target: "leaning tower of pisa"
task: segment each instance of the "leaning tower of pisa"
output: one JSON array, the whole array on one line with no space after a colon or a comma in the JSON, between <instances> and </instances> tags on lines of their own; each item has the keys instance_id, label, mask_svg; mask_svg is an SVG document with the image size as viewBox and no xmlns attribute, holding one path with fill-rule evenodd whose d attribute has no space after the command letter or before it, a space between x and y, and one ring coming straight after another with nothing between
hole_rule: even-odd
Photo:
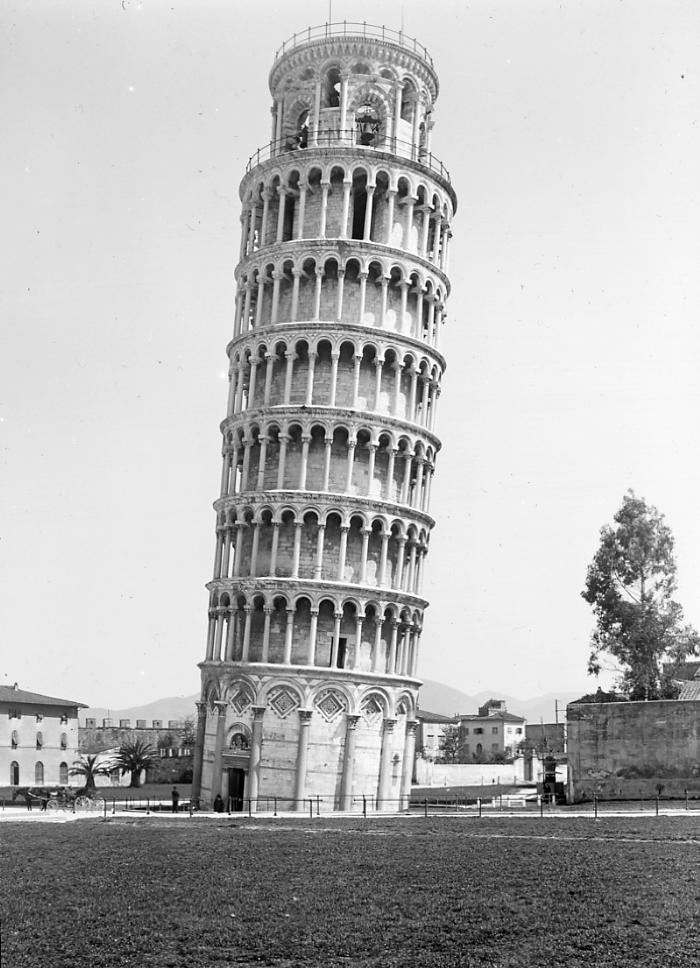
<instances>
[{"instance_id":1,"label":"leaning tower of pisa","mask_svg":"<svg viewBox=\"0 0 700 968\"><path fill-rule=\"evenodd\" d=\"M435 434L436 409L445 362L439 348L448 292L447 259L456 200L447 171L430 151L438 81L429 52L401 32L346 22L306 30L287 41L275 56L269 78L272 101L271 142L251 157L239 188L242 207L234 333L228 348L230 385L223 435L223 465L216 509L216 549L202 677L194 771L194 795L209 804L218 794L239 808L246 801L304 807L305 798L321 798L325 809L350 809L365 797L382 809L395 809L408 798L414 757L418 682L415 673L426 605L421 590L431 528L430 491L440 444Z\"/></svg>"}]
</instances>

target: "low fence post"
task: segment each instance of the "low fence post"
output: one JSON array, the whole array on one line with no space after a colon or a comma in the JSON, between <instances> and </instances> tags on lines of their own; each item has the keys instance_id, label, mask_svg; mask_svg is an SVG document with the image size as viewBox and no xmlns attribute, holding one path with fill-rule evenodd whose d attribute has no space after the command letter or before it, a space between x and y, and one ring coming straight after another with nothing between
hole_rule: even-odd
<instances>
[{"instance_id":1,"label":"low fence post","mask_svg":"<svg viewBox=\"0 0 700 968\"><path fill-rule=\"evenodd\" d=\"M248 797L248 814L249 818L252 817L252 799Z\"/></svg>"},{"instance_id":2,"label":"low fence post","mask_svg":"<svg viewBox=\"0 0 700 968\"><path fill-rule=\"evenodd\" d=\"M655 816L658 817L659 815L659 796L658 793L655 799Z\"/></svg>"},{"instance_id":3,"label":"low fence post","mask_svg":"<svg viewBox=\"0 0 700 968\"><path fill-rule=\"evenodd\" d=\"M543 817L544 810L543 809L544 805L543 800L543 796L538 795L538 801L540 812L540 817Z\"/></svg>"},{"instance_id":4,"label":"low fence post","mask_svg":"<svg viewBox=\"0 0 700 968\"><path fill-rule=\"evenodd\" d=\"M151 797L147 798L147 808L146 812L148 816L150 813L150 798Z\"/></svg>"},{"instance_id":5,"label":"low fence post","mask_svg":"<svg viewBox=\"0 0 700 968\"><path fill-rule=\"evenodd\" d=\"M424 798L424 817L428 818L428 802L427 798Z\"/></svg>"},{"instance_id":6,"label":"low fence post","mask_svg":"<svg viewBox=\"0 0 700 968\"><path fill-rule=\"evenodd\" d=\"M277 798L275 797L273 801L274 805L274 815L276 818L277 814Z\"/></svg>"},{"instance_id":7,"label":"low fence post","mask_svg":"<svg viewBox=\"0 0 700 968\"><path fill-rule=\"evenodd\" d=\"M598 820L598 798L596 794L594 792L593 796L594 814L594 819Z\"/></svg>"},{"instance_id":8,"label":"low fence post","mask_svg":"<svg viewBox=\"0 0 700 968\"><path fill-rule=\"evenodd\" d=\"M311 797L310 796L309 800L310 818L313 819L313 798Z\"/></svg>"},{"instance_id":9,"label":"low fence post","mask_svg":"<svg viewBox=\"0 0 700 968\"><path fill-rule=\"evenodd\" d=\"M316 813L317 817L320 816L320 797L318 794L316 797Z\"/></svg>"},{"instance_id":10,"label":"low fence post","mask_svg":"<svg viewBox=\"0 0 700 968\"><path fill-rule=\"evenodd\" d=\"M684 791L685 797L685 809L687 812L689 808L688 797L688 792L687 787Z\"/></svg>"},{"instance_id":11,"label":"low fence post","mask_svg":"<svg viewBox=\"0 0 700 968\"><path fill-rule=\"evenodd\" d=\"M363 794L362 801L363 799L363 818L365 818L366 820L367 814L367 810L366 795Z\"/></svg>"}]
</instances>

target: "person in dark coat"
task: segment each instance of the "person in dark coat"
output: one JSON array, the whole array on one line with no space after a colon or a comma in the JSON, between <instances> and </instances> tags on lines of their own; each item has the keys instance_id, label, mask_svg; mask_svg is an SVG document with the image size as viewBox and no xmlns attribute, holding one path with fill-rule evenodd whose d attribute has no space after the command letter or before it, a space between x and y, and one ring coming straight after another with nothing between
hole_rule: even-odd
<instances>
[{"instance_id":1,"label":"person in dark coat","mask_svg":"<svg viewBox=\"0 0 700 968\"><path fill-rule=\"evenodd\" d=\"M179 791L174 786L171 794L172 806L172 812L177 814L179 807L179 800L180 796Z\"/></svg>"},{"instance_id":2,"label":"person in dark coat","mask_svg":"<svg viewBox=\"0 0 700 968\"><path fill-rule=\"evenodd\" d=\"M213 803L213 807L214 811L219 813L224 811L224 803L222 798L220 794L217 794L215 798Z\"/></svg>"}]
</instances>

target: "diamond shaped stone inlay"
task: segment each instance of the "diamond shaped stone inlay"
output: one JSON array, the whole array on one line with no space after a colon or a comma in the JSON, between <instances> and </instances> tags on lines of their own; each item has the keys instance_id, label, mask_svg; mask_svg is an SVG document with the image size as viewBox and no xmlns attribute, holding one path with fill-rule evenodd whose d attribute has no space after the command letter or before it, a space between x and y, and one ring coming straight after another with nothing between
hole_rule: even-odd
<instances>
[{"instance_id":1,"label":"diamond shaped stone inlay","mask_svg":"<svg viewBox=\"0 0 700 968\"><path fill-rule=\"evenodd\" d=\"M315 701L315 706L326 721L330 722L334 719L347 708L347 703L343 695L334 690L330 689L320 694Z\"/></svg>"},{"instance_id":2,"label":"diamond shaped stone inlay","mask_svg":"<svg viewBox=\"0 0 700 968\"><path fill-rule=\"evenodd\" d=\"M277 714L281 718L285 718L300 705L298 697L288 689L281 687L273 691L269 697L269 705Z\"/></svg>"},{"instance_id":3,"label":"diamond shaped stone inlay","mask_svg":"<svg viewBox=\"0 0 700 968\"><path fill-rule=\"evenodd\" d=\"M377 722L383 715L383 709L380 703L374 696L369 696L362 704L362 712L365 719L368 723L373 724Z\"/></svg>"},{"instance_id":4,"label":"diamond shaped stone inlay","mask_svg":"<svg viewBox=\"0 0 700 968\"><path fill-rule=\"evenodd\" d=\"M250 691L246 685L241 684L235 689L230 698L230 704L235 712L239 714L243 713L251 704L253 700Z\"/></svg>"}]
</instances>

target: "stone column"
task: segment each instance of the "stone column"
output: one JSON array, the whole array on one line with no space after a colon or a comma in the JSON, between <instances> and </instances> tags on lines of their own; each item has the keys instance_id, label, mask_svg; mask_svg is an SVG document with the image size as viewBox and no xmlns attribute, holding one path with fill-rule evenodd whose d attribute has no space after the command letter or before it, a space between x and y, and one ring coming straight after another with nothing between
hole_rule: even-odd
<instances>
[{"instance_id":1,"label":"stone column","mask_svg":"<svg viewBox=\"0 0 700 968\"><path fill-rule=\"evenodd\" d=\"M279 539L279 534L280 522L272 520L272 525L273 529L270 565L270 577L276 577L277 558Z\"/></svg>"},{"instance_id":2,"label":"stone column","mask_svg":"<svg viewBox=\"0 0 700 968\"><path fill-rule=\"evenodd\" d=\"M320 318L321 296L322 290L322 283L324 274L324 270L322 266L317 266L315 270L316 281L315 286L314 304L313 313L313 321L318 321Z\"/></svg>"},{"instance_id":3,"label":"stone column","mask_svg":"<svg viewBox=\"0 0 700 968\"><path fill-rule=\"evenodd\" d=\"M396 674L397 641L398 635L398 622L395 618L392 622L392 628L388 660L387 663L387 674L392 675Z\"/></svg>"},{"instance_id":4,"label":"stone column","mask_svg":"<svg viewBox=\"0 0 700 968\"><path fill-rule=\"evenodd\" d=\"M402 376L403 364L397 359L394 364L395 379L393 409L393 416L399 417L400 405L401 378Z\"/></svg>"},{"instance_id":5,"label":"stone column","mask_svg":"<svg viewBox=\"0 0 700 968\"><path fill-rule=\"evenodd\" d=\"M340 794L340 809L346 811L352 809L352 787L354 768L356 737L356 728L360 718L359 715L347 714L346 719L346 728Z\"/></svg>"},{"instance_id":6,"label":"stone column","mask_svg":"<svg viewBox=\"0 0 700 968\"><path fill-rule=\"evenodd\" d=\"M328 197L330 186L330 182L321 182L322 195L321 204L321 213L318 237L323 239L326 235Z\"/></svg>"},{"instance_id":7,"label":"stone column","mask_svg":"<svg viewBox=\"0 0 700 968\"><path fill-rule=\"evenodd\" d=\"M286 453L287 443L290 438L288 434L280 434L279 437L280 444L278 470L277 489L282 489L284 486L284 478L286 458Z\"/></svg>"},{"instance_id":8,"label":"stone column","mask_svg":"<svg viewBox=\"0 0 700 968\"><path fill-rule=\"evenodd\" d=\"M342 71L341 76L340 107L340 120L341 144L347 143L347 137L346 133L347 123L348 91L348 81L349 79L347 71Z\"/></svg>"},{"instance_id":9,"label":"stone column","mask_svg":"<svg viewBox=\"0 0 700 968\"><path fill-rule=\"evenodd\" d=\"M284 218L285 214L286 192L286 188L284 185L280 185L277 189L279 197L279 204L277 228L276 239L276 243L281 243L283 240Z\"/></svg>"},{"instance_id":10,"label":"stone column","mask_svg":"<svg viewBox=\"0 0 700 968\"><path fill-rule=\"evenodd\" d=\"M217 662L221 660L221 649L223 630L223 609L219 606L216 610L216 628L213 660Z\"/></svg>"},{"instance_id":11,"label":"stone column","mask_svg":"<svg viewBox=\"0 0 700 968\"><path fill-rule=\"evenodd\" d=\"M342 314L344 291L344 279L345 271L343 267L338 267L337 273L338 277L336 307L336 317L338 322L340 322L342 318Z\"/></svg>"},{"instance_id":12,"label":"stone column","mask_svg":"<svg viewBox=\"0 0 700 968\"><path fill-rule=\"evenodd\" d=\"M372 672L377 673L380 671L381 641L381 637L383 621L381 615L377 615L375 621L375 639L373 648L372 665L371 664Z\"/></svg>"},{"instance_id":13,"label":"stone column","mask_svg":"<svg viewBox=\"0 0 700 968\"><path fill-rule=\"evenodd\" d=\"M292 571L291 578L299 578L300 553L301 547L301 537L303 525L303 521L296 520L294 524L295 529L294 536L293 552Z\"/></svg>"},{"instance_id":14,"label":"stone column","mask_svg":"<svg viewBox=\"0 0 700 968\"><path fill-rule=\"evenodd\" d=\"M362 528L362 542L360 568L360 584L364 584L366 581L366 575L367 559L369 539L371 531L366 528Z\"/></svg>"},{"instance_id":15,"label":"stone column","mask_svg":"<svg viewBox=\"0 0 700 968\"><path fill-rule=\"evenodd\" d=\"M348 448L346 473L345 492L348 494L352 493L352 474L356 441L350 439L347 446Z\"/></svg>"},{"instance_id":16,"label":"stone column","mask_svg":"<svg viewBox=\"0 0 700 968\"><path fill-rule=\"evenodd\" d=\"M355 651L353 667L354 670L359 670L361 657L362 636L364 616L358 614L356 615L355 630Z\"/></svg>"},{"instance_id":17,"label":"stone column","mask_svg":"<svg viewBox=\"0 0 700 968\"><path fill-rule=\"evenodd\" d=\"M255 328L260 328L262 321L262 317L264 294L264 288L266 280L264 273L259 274L258 287L258 291L256 304L255 325L254 323Z\"/></svg>"},{"instance_id":18,"label":"stone column","mask_svg":"<svg viewBox=\"0 0 700 968\"><path fill-rule=\"evenodd\" d=\"M380 283L381 285L381 297L380 320L380 325L382 328L386 327L386 322L388 303L388 288L390 280L390 276L382 276Z\"/></svg>"},{"instance_id":19,"label":"stone column","mask_svg":"<svg viewBox=\"0 0 700 968\"><path fill-rule=\"evenodd\" d=\"M403 582L405 562L405 549L407 541L408 540L406 535L402 535L399 539L399 549L397 559L397 566L395 588L400 591L403 587Z\"/></svg>"},{"instance_id":20,"label":"stone column","mask_svg":"<svg viewBox=\"0 0 700 968\"><path fill-rule=\"evenodd\" d=\"M265 407L269 406L274 362L274 356L270 353L265 353L266 367L264 393L264 405Z\"/></svg>"},{"instance_id":21,"label":"stone column","mask_svg":"<svg viewBox=\"0 0 700 968\"><path fill-rule=\"evenodd\" d=\"M263 718L266 707L254 705L252 708L254 717L252 727L252 732L249 764L248 787L248 795L251 801L255 801L258 797L259 789L259 780L261 756L263 737Z\"/></svg>"},{"instance_id":22,"label":"stone column","mask_svg":"<svg viewBox=\"0 0 700 968\"><path fill-rule=\"evenodd\" d=\"M242 557L241 551L243 539L243 528L246 526L240 522L236 522L234 526L237 530L234 555L234 560L233 577L240 577Z\"/></svg>"},{"instance_id":23,"label":"stone column","mask_svg":"<svg viewBox=\"0 0 700 968\"><path fill-rule=\"evenodd\" d=\"M403 278L400 283L401 295L399 327L400 332L405 332L406 328L410 331L410 318L409 321L409 326L406 327L407 311L407 305L409 282L407 279Z\"/></svg>"},{"instance_id":24,"label":"stone column","mask_svg":"<svg viewBox=\"0 0 700 968\"><path fill-rule=\"evenodd\" d=\"M310 611L310 624L308 650L307 661L308 665L312 666L316 665L315 660L317 633L317 627L319 611L320 610L312 608Z\"/></svg>"},{"instance_id":25,"label":"stone column","mask_svg":"<svg viewBox=\"0 0 700 968\"><path fill-rule=\"evenodd\" d=\"M257 376L257 370L260 360L256 357L251 357L250 362L249 383L247 409L254 408L254 400Z\"/></svg>"},{"instance_id":26,"label":"stone column","mask_svg":"<svg viewBox=\"0 0 700 968\"><path fill-rule=\"evenodd\" d=\"M331 358L332 362L331 373L330 398L329 405L335 408L336 402L337 378L339 358L339 351L335 350L331 352Z\"/></svg>"},{"instance_id":27,"label":"stone column","mask_svg":"<svg viewBox=\"0 0 700 968\"><path fill-rule=\"evenodd\" d=\"M359 273L360 283L360 304L359 308L358 321L360 325L364 325L364 320L366 301L366 287L368 276L368 272L364 270Z\"/></svg>"},{"instance_id":28,"label":"stone column","mask_svg":"<svg viewBox=\"0 0 700 968\"><path fill-rule=\"evenodd\" d=\"M252 523L253 532L250 564L249 573L251 577L255 577L257 574L257 562L259 546L259 522L254 520Z\"/></svg>"},{"instance_id":29,"label":"stone column","mask_svg":"<svg viewBox=\"0 0 700 968\"><path fill-rule=\"evenodd\" d=\"M397 194L396 190L390 188L387 192L387 219L385 240L384 241L386 245L391 245L392 241L393 229L394 213L396 194Z\"/></svg>"},{"instance_id":30,"label":"stone column","mask_svg":"<svg viewBox=\"0 0 700 968\"><path fill-rule=\"evenodd\" d=\"M223 543L221 530L217 529L217 536L213 577L215 579L222 577L221 573L222 569L222 553Z\"/></svg>"},{"instance_id":31,"label":"stone column","mask_svg":"<svg viewBox=\"0 0 700 968\"><path fill-rule=\"evenodd\" d=\"M403 238L403 248L408 251L410 250L411 237L411 233L413 222L413 218L414 206L417 200L414 196L406 196L404 201L406 211Z\"/></svg>"},{"instance_id":32,"label":"stone column","mask_svg":"<svg viewBox=\"0 0 700 968\"><path fill-rule=\"evenodd\" d=\"M319 77L316 82L315 88L314 109L311 136L312 144L316 144L318 140L320 116L321 88L321 81Z\"/></svg>"},{"instance_id":33,"label":"stone column","mask_svg":"<svg viewBox=\"0 0 700 968\"><path fill-rule=\"evenodd\" d=\"M298 741L295 778L295 808L300 811L305 809L305 805L302 801L305 794L308 750L309 730L313 710L299 710L300 726Z\"/></svg>"},{"instance_id":34,"label":"stone column","mask_svg":"<svg viewBox=\"0 0 700 968\"><path fill-rule=\"evenodd\" d=\"M316 352L312 351L308 353L308 371L305 404L308 408L313 405L313 389L315 370L315 365L317 357Z\"/></svg>"},{"instance_id":35,"label":"stone column","mask_svg":"<svg viewBox=\"0 0 700 968\"><path fill-rule=\"evenodd\" d=\"M284 390L284 404L289 405L290 401L291 389L293 374L293 367L296 356L295 352L292 350L285 351L286 366Z\"/></svg>"},{"instance_id":36,"label":"stone column","mask_svg":"<svg viewBox=\"0 0 700 968\"><path fill-rule=\"evenodd\" d=\"M401 800L400 809L408 809L410 797L411 785L414 763L416 734L418 722L414 720L408 720L406 723L406 729L404 746L400 795Z\"/></svg>"},{"instance_id":37,"label":"stone column","mask_svg":"<svg viewBox=\"0 0 700 968\"><path fill-rule=\"evenodd\" d=\"M263 610L264 612L264 621L263 640L261 660L263 663L267 663L269 658L270 625L271 620L272 608L269 606L265 606Z\"/></svg>"},{"instance_id":38,"label":"stone column","mask_svg":"<svg viewBox=\"0 0 700 968\"><path fill-rule=\"evenodd\" d=\"M362 358L362 354L356 354L354 358L353 390L352 409L357 409L358 405L359 386Z\"/></svg>"},{"instance_id":39,"label":"stone column","mask_svg":"<svg viewBox=\"0 0 700 968\"><path fill-rule=\"evenodd\" d=\"M322 491L329 491L329 482L332 448L332 438L324 438L325 451L324 474L323 478Z\"/></svg>"},{"instance_id":40,"label":"stone column","mask_svg":"<svg viewBox=\"0 0 700 968\"><path fill-rule=\"evenodd\" d=\"M306 485L308 465L309 448L311 437L304 433L301 438L302 442L302 450L300 463L299 488L302 491L306 489Z\"/></svg>"},{"instance_id":41,"label":"stone column","mask_svg":"<svg viewBox=\"0 0 700 968\"><path fill-rule=\"evenodd\" d=\"M192 795L193 806L198 810L201 794L201 787L204 741L205 736L207 707L205 702L201 701L196 703L197 717L193 764Z\"/></svg>"},{"instance_id":42,"label":"stone column","mask_svg":"<svg viewBox=\"0 0 700 968\"><path fill-rule=\"evenodd\" d=\"M371 443L367 444L369 452L368 467L367 475L368 479L367 495L372 498L376 457L377 444Z\"/></svg>"},{"instance_id":43,"label":"stone column","mask_svg":"<svg viewBox=\"0 0 700 968\"><path fill-rule=\"evenodd\" d=\"M317 536L316 558L313 577L315 581L321 580L322 575L323 557L324 546L325 524L319 522Z\"/></svg>"},{"instance_id":44,"label":"stone column","mask_svg":"<svg viewBox=\"0 0 700 968\"><path fill-rule=\"evenodd\" d=\"M347 537L349 529L349 526L345 525L341 525L340 529L341 533L339 552L338 571L337 581L344 581L345 564L347 547Z\"/></svg>"},{"instance_id":45,"label":"stone column","mask_svg":"<svg viewBox=\"0 0 700 968\"><path fill-rule=\"evenodd\" d=\"M385 718L383 725L383 729L378 788L378 810L390 810L393 805L388 802L391 789L391 775L393 746L392 742L396 720Z\"/></svg>"},{"instance_id":46,"label":"stone column","mask_svg":"<svg viewBox=\"0 0 700 968\"><path fill-rule=\"evenodd\" d=\"M245 616L245 620L242 651L242 662L249 662L250 637L251 631L251 606L246 604L244 607Z\"/></svg>"},{"instance_id":47,"label":"stone column","mask_svg":"<svg viewBox=\"0 0 700 968\"><path fill-rule=\"evenodd\" d=\"M337 666L339 643L342 617L343 613L341 612L334 612L334 627L331 651L330 667L333 668Z\"/></svg>"},{"instance_id":48,"label":"stone column","mask_svg":"<svg viewBox=\"0 0 700 968\"><path fill-rule=\"evenodd\" d=\"M283 665L290 665L291 663L292 646L293 642L294 618L294 608L287 608L286 613L287 617L285 629L285 637L283 661Z\"/></svg>"},{"instance_id":49,"label":"stone column","mask_svg":"<svg viewBox=\"0 0 700 968\"><path fill-rule=\"evenodd\" d=\"M267 446L269 439L265 434L259 436L260 447L259 465L256 486L257 490L260 491L264 490L264 480L267 451Z\"/></svg>"},{"instance_id":50,"label":"stone column","mask_svg":"<svg viewBox=\"0 0 700 968\"><path fill-rule=\"evenodd\" d=\"M233 655L235 638L236 618L236 610L233 606L229 611L228 616L227 636L224 660L228 662L233 661Z\"/></svg>"},{"instance_id":51,"label":"stone column","mask_svg":"<svg viewBox=\"0 0 700 968\"><path fill-rule=\"evenodd\" d=\"M370 241L373 209L373 199L376 186L372 184L367 186L366 192L367 198L365 212L365 217L363 231L363 241Z\"/></svg>"},{"instance_id":52,"label":"stone column","mask_svg":"<svg viewBox=\"0 0 700 968\"><path fill-rule=\"evenodd\" d=\"M301 277L304 275L303 270L296 268L292 269L293 280L292 295L290 317L291 322L297 321L298 315L298 306L300 282Z\"/></svg>"},{"instance_id":53,"label":"stone column","mask_svg":"<svg viewBox=\"0 0 700 968\"><path fill-rule=\"evenodd\" d=\"M211 795L212 801L221 793L222 769L222 757L225 735L226 716L227 704L222 701L215 701L214 705L217 717L217 726L215 742L212 775Z\"/></svg>"},{"instance_id":54,"label":"stone column","mask_svg":"<svg viewBox=\"0 0 700 968\"><path fill-rule=\"evenodd\" d=\"M348 235L348 228L349 208L350 196L352 185L352 180L344 180L343 185L343 204L340 231L340 239L347 239Z\"/></svg>"},{"instance_id":55,"label":"stone column","mask_svg":"<svg viewBox=\"0 0 700 968\"><path fill-rule=\"evenodd\" d=\"M304 236L305 210L308 185L306 181L300 181L299 186L299 198L298 221L296 239L300 241Z\"/></svg>"},{"instance_id":56,"label":"stone column","mask_svg":"<svg viewBox=\"0 0 700 968\"><path fill-rule=\"evenodd\" d=\"M279 298L281 281L283 277L283 272L274 268L272 274L273 286L271 312L271 316L270 320L271 324L275 324L278 320Z\"/></svg>"},{"instance_id":57,"label":"stone column","mask_svg":"<svg viewBox=\"0 0 700 968\"><path fill-rule=\"evenodd\" d=\"M386 580L386 573L387 559L388 545L390 533L385 531L382 535L382 540L380 562L377 583L378 587L385 587L387 583Z\"/></svg>"},{"instance_id":58,"label":"stone column","mask_svg":"<svg viewBox=\"0 0 700 968\"><path fill-rule=\"evenodd\" d=\"M389 451L386 481L386 492L384 496L387 500L391 500L393 495L393 481L395 461L396 455L399 451L395 448L390 448Z\"/></svg>"},{"instance_id":59,"label":"stone column","mask_svg":"<svg viewBox=\"0 0 700 968\"><path fill-rule=\"evenodd\" d=\"M263 205L263 210L261 222L260 239L260 244L261 246L265 245L269 212L269 203L271 196L270 190L266 188L262 191Z\"/></svg>"}]
</instances>

